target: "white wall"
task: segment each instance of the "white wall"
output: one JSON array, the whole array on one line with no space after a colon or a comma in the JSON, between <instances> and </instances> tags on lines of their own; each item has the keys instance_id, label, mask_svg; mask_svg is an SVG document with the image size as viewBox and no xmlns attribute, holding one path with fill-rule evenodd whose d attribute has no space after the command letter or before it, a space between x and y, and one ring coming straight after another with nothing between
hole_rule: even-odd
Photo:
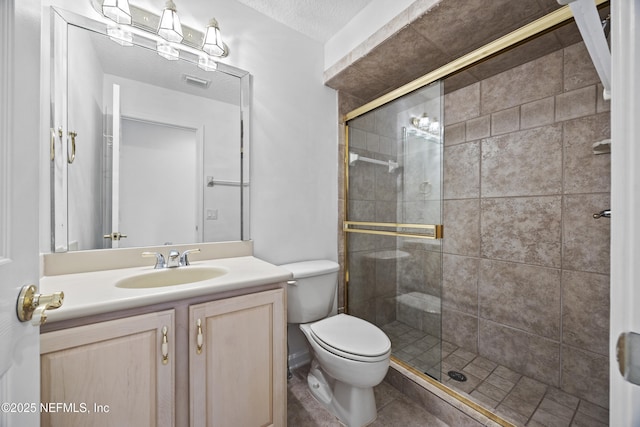
<instances>
[{"instance_id":1,"label":"white wall","mask_svg":"<svg viewBox=\"0 0 640 427\"><path fill-rule=\"evenodd\" d=\"M337 170L338 159L337 128L337 97L335 91L323 86L323 46L233 0L216 1L215 14L231 50L228 63L253 73L252 142L251 235L255 242L255 255L277 264L293 261L318 258L337 260ZM202 11L204 16L213 12L207 8Z\"/></svg>"},{"instance_id":2,"label":"white wall","mask_svg":"<svg viewBox=\"0 0 640 427\"><path fill-rule=\"evenodd\" d=\"M322 45L233 0L220 0L213 3L202 1L185 3L179 10L184 24L203 27L211 16L216 16L231 53L225 62L248 71L253 75L253 93L251 135L252 180L251 195L251 235L256 256L276 264L307 259L322 258L337 260L337 167L338 163L337 112L337 97L335 91L323 85L323 49ZM88 1L66 0L52 0L54 5L98 19L98 15L91 9ZM48 186L43 186L43 192L48 192ZM43 4L49 4L49 0L43 0ZM48 23L42 26L48 31Z\"/></svg>"}]
</instances>

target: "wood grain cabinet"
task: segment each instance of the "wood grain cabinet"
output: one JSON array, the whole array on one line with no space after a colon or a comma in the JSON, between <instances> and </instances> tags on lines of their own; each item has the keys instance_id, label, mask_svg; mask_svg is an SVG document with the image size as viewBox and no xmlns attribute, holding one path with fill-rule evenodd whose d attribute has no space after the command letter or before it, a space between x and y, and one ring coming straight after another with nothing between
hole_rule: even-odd
<instances>
[{"instance_id":1,"label":"wood grain cabinet","mask_svg":"<svg viewBox=\"0 0 640 427\"><path fill-rule=\"evenodd\" d=\"M172 426L174 418L174 310L160 312L108 321L41 334L41 402L49 407L41 415L42 427L103 426Z\"/></svg>"},{"instance_id":2,"label":"wood grain cabinet","mask_svg":"<svg viewBox=\"0 0 640 427\"><path fill-rule=\"evenodd\" d=\"M181 302L172 309L43 333L41 337L41 401L75 404L77 411L62 407L57 413L42 413L42 426L161 426L188 425L196 427L263 426L286 427L286 329L284 288L276 288L259 292L205 302ZM181 386L188 377L188 393ZM188 412L175 409L188 408ZM175 412L185 412L183 417Z\"/></svg>"},{"instance_id":3,"label":"wood grain cabinet","mask_svg":"<svg viewBox=\"0 0 640 427\"><path fill-rule=\"evenodd\" d=\"M189 356L190 382L191 425L212 427L241 426L286 426L286 324L284 320L284 290L280 289L190 306L189 315L191 328Z\"/></svg>"}]
</instances>

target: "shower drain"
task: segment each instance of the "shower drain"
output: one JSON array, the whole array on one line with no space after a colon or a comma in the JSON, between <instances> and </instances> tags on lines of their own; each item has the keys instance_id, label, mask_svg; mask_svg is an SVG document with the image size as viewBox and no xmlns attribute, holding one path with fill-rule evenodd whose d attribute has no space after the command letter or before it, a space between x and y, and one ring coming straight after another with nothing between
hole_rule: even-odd
<instances>
[{"instance_id":1,"label":"shower drain","mask_svg":"<svg viewBox=\"0 0 640 427\"><path fill-rule=\"evenodd\" d=\"M467 380L467 378L463 373L455 371L452 370L447 373L450 378L456 381L463 382Z\"/></svg>"}]
</instances>

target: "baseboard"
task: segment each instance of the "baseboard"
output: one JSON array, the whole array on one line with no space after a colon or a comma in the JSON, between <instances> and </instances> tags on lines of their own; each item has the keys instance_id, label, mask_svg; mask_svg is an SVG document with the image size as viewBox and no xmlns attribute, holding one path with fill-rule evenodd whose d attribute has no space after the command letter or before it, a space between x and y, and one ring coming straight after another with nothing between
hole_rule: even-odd
<instances>
[{"instance_id":1,"label":"baseboard","mask_svg":"<svg viewBox=\"0 0 640 427\"><path fill-rule=\"evenodd\" d=\"M302 350L291 354L288 357L288 365L290 369L295 369L310 363L311 361L311 357L309 351Z\"/></svg>"}]
</instances>

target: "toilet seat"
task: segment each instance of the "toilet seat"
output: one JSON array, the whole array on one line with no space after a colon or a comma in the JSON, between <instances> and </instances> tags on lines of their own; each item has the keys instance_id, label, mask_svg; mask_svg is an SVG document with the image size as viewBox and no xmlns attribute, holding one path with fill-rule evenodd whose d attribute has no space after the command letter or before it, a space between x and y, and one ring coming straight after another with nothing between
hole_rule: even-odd
<instances>
[{"instance_id":1,"label":"toilet seat","mask_svg":"<svg viewBox=\"0 0 640 427\"><path fill-rule=\"evenodd\" d=\"M309 324L311 333L316 342L326 350L341 357L353 360L367 362L376 362L389 358L391 343L387 335L376 326L360 318L344 314L340 314Z\"/></svg>"}]
</instances>

